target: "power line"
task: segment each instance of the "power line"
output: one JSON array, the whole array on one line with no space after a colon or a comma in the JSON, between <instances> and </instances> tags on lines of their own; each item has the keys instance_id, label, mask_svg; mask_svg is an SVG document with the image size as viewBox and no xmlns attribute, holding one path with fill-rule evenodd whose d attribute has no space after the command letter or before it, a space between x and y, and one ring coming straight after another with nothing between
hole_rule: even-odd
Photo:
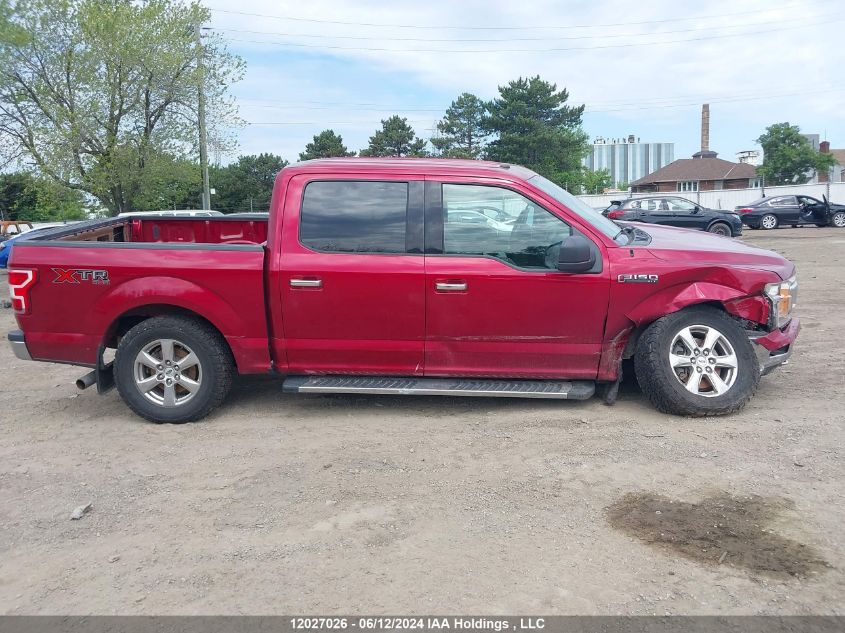
<instances>
[{"instance_id":1,"label":"power line","mask_svg":"<svg viewBox=\"0 0 845 633\"><path fill-rule=\"evenodd\" d=\"M551 41L597 39L607 39L607 34L572 36L520 37L506 36L505 39L499 38L428 38L343 35L311 34L293 33L215 27L215 31L260 35L273 35L277 36L316 39L332 39L365 41L448 42L458 43L481 42L534 41ZM652 36L708 31L713 30L712 26L695 28L664 31L657 31L621 34L612 34L613 38L622 38ZM794 22L795 18L783 18L781 19L743 24L723 25L719 29L732 29L754 27L770 24L780 24L786 22ZM806 15L799 19L825 18L840 15L840 13Z\"/></svg>"},{"instance_id":2,"label":"power line","mask_svg":"<svg viewBox=\"0 0 845 633\"><path fill-rule=\"evenodd\" d=\"M701 100L696 100L685 103L663 104L643 104L636 107L625 108L597 109L586 108L585 113L592 114L644 110L655 110L696 106L700 105ZM709 103L732 103L770 99L782 97L797 96L807 93L802 90L797 91L765 94L745 97L733 97L718 99L709 98ZM330 121L326 122L272 122L247 122L248 125L266 125L270 126L285 125L365 125L371 123L367 121L343 122ZM409 123L417 124L428 123L429 119L421 120L410 120ZM845 86L828 89L832 92L845 90ZM397 107L392 111L407 112L412 110Z\"/></svg>"},{"instance_id":3,"label":"power line","mask_svg":"<svg viewBox=\"0 0 845 633\"><path fill-rule=\"evenodd\" d=\"M654 20L615 23L595 24L563 25L511 26L466 26L444 25L422 25L375 23L318 19L247 12L228 9L210 9L214 12L288 21L355 26L418 29L457 30L532 30L591 28L604 28L622 26L630 26L688 21L697 21L705 19L715 19L770 12L774 8L765 8L725 14L716 14ZM805 2L795 2L781 5L776 9L782 9L795 6L806 6Z\"/></svg>"},{"instance_id":4,"label":"power line","mask_svg":"<svg viewBox=\"0 0 845 633\"><path fill-rule=\"evenodd\" d=\"M319 45L289 42L271 41L262 41L234 38L228 38L230 41L275 46L303 48L326 50L339 50L381 52L404 53L447 53L451 54L464 53L479 53L483 54L498 53L534 53L631 48L712 40L765 34L820 25L827 25L845 20L844 16L819 22L802 24L793 24L778 28L727 34L714 35L691 38L634 43L596 45L592 46L521 49L421 49L417 48L411 49L375 47L351 47L332 45Z\"/></svg>"},{"instance_id":5,"label":"power line","mask_svg":"<svg viewBox=\"0 0 845 633\"><path fill-rule=\"evenodd\" d=\"M392 103L307 100L296 102L277 99L241 99L238 104L248 107L275 109L332 109L331 106L341 107L345 109L352 107L362 107L362 111L394 111L443 112L449 105L437 104L400 104ZM830 91L845 89L845 86L811 84L804 86L793 86L789 92L775 92L761 95L759 91L745 91L733 94L714 95L713 93L643 98L635 101L590 101L593 106L610 107L627 105L638 106L649 104L659 105L671 102L688 102L699 103L703 100L715 102L735 99L767 97L790 96L812 90L817 93L826 90Z\"/></svg>"}]
</instances>

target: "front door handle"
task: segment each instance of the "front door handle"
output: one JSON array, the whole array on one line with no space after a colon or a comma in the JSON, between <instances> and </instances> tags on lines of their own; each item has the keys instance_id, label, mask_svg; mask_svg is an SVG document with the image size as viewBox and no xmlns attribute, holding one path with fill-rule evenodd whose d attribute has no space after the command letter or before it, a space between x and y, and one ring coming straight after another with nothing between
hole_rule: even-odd
<instances>
[{"instance_id":1,"label":"front door handle","mask_svg":"<svg viewBox=\"0 0 845 633\"><path fill-rule=\"evenodd\" d=\"M435 282L435 289L438 291L450 292L455 292L466 291L468 287L466 281L455 281L451 282Z\"/></svg>"},{"instance_id":2,"label":"front door handle","mask_svg":"<svg viewBox=\"0 0 845 633\"><path fill-rule=\"evenodd\" d=\"M318 279L297 279L295 278L290 280L290 286L294 288L322 288L322 280Z\"/></svg>"}]
</instances>

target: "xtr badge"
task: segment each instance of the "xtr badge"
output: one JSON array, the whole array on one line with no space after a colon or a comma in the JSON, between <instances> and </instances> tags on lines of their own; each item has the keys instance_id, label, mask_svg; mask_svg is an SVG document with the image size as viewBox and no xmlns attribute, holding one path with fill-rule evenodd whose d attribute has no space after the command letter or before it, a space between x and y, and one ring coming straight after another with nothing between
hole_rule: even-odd
<instances>
[{"instance_id":1,"label":"xtr badge","mask_svg":"<svg viewBox=\"0 0 845 633\"><path fill-rule=\"evenodd\" d=\"M51 268L56 276L52 282L56 284L79 284L83 282L89 282L96 285L106 285L110 284L108 270L88 269L71 269Z\"/></svg>"},{"instance_id":2,"label":"xtr badge","mask_svg":"<svg viewBox=\"0 0 845 633\"><path fill-rule=\"evenodd\" d=\"M617 281L621 283L657 283L659 279L659 276L655 274L619 274L617 277Z\"/></svg>"}]
</instances>

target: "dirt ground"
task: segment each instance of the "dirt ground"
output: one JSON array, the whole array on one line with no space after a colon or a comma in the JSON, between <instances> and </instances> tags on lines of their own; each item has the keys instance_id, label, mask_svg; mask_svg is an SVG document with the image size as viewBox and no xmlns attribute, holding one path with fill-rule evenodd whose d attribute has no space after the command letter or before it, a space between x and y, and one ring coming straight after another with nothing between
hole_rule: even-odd
<instances>
[{"instance_id":1,"label":"dirt ground","mask_svg":"<svg viewBox=\"0 0 845 633\"><path fill-rule=\"evenodd\" d=\"M845 387L845 283L845 230L806 228L746 232L745 240L783 253L798 265L803 330L790 365L763 379L757 396L742 413L715 419L688 419L657 414L629 381L612 409L597 399L585 402L371 396L289 396L272 379L241 380L224 407L205 422L179 426L153 425L133 416L113 392L104 397L74 387L81 368L17 361L4 343L0 347L0 614L426 614L845 614ZM14 327L11 310L0 308L0 332ZM79 520L69 520L72 510L90 502L92 509Z\"/></svg>"}]
</instances>

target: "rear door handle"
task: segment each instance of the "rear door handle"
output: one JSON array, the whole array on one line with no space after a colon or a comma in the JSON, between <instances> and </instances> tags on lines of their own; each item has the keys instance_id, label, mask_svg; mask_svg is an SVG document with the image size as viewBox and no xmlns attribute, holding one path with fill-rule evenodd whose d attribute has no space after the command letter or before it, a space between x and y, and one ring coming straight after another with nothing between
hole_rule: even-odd
<instances>
[{"instance_id":1,"label":"rear door handle","mask_svg":"<svg viewBox=\"0 0 845 633\"><path fill-rule=\"evenodd\" d=\"M290 279L290 286L294 288L322 288L322 280L318 279Z\"/></svg>"},{"instance_id":2,"label":"rear door handle","mask_svg":"<svg viewBox=\"0 0 845 633\"><path fill-rule=\"evenodd\" d=\"M439 291L449 292L450 291L454 292L465 291L467 290L467 283L464 281L460 282L457 281L453 282L435 282L435 289Z\"/></svg>"}]
</instances>

